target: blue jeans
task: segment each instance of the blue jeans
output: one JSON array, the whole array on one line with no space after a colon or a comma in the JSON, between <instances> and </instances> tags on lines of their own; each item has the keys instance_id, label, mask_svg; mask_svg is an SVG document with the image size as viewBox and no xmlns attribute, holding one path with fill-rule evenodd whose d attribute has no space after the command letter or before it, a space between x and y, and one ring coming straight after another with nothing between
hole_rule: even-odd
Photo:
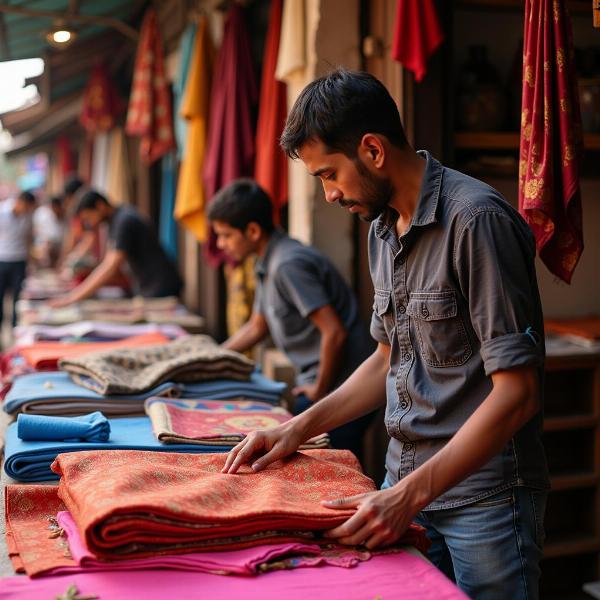
<instances>
[{"instance_id":1,"label":"blue jeans","mask_svg":"<svg viewBox=\"0 0 600 600\"><path fill-rule=\"evenodd\" d=\"M26 261L16 261L8 262L0 261L0 327L3 320L4 297L7 291L11 290L13 299L12 327L16 326L16 304L19 298L23 282L25 278L26 270Z\"/></svg>"},{"instance_id":2,"label":"blue jeans","mask_svg":"<svg viewBox=\"0 0 600 600\"><path fill-rule=\"evenodd\" d=\"M515 487L475 503L451 509L420 511L413 521L425 527L432 544L429 551L429 559L473 600L537 600L539 596L540 563L544 538L543 523L547 492L524 487ZM390 487L387 477L381 489Z\"/></svg>"}]
</instances>

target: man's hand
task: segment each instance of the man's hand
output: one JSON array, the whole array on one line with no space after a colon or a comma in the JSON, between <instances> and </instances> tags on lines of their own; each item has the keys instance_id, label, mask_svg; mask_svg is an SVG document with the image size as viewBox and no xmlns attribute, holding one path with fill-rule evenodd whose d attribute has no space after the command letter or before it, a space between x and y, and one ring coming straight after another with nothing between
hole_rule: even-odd
<instances>
[{"instance_id":1,"label":"man's hand","mask_svg":"<svg viewBox=\"0 0 600 600\"><path fill-rule=\"evenodd\" d=\"M307 384L299 386L293 388L292 393L295 397L303 394L313 403L321 399L325 394L320 391L316 383L312 384Z\"/></svg>"},{"instance_id":2,"label":"man's hand","mask_svg":"<svg viewBox=\"0 0 600 600\"><path fill-rule=\"evenodd\" d=\"M295 452L304 440L301 434L296 431L290 421L279 426L269 429L252 432L241 442L229 452L222 473L236 473L241 465L252 462L252 469L259 472L270 464ZM263 454L255 461L255 456Z\"/></svg>"},{"instance_id":3,"label":"man's hand","mask_svg":"<svg viewBox=\"0 0 600 600\"><path fill-rule=\"evenodd\" d=\"M322 505L335 509L346 509L350 507L357 507L357 512L344 523L334 529L327 531L324 535L329 538L333 538L338 543L346 545L362 545L370 549L391 545L399 539L409 526L414 516L422 507L415 506L406 487L399 484L391 488L332 501L323 501Z\"/></svg>"}]
</instances>

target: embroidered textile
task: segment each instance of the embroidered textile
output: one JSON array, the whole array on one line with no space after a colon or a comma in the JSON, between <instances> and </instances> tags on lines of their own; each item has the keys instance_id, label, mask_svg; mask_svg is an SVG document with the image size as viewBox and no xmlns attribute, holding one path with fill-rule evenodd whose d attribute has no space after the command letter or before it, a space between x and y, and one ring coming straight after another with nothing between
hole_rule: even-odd
<instances>
[{"instance_id":1,"label":"embroidered textile","mask_svg":"<svg viewBox=\"0 0 600 600\"><path fill-rule=\"evenodd\" d=\"M179 553L206 549L217 550L236 549L274 542L290 542L317 539L317 532L337 526L354 514L355 509L331 510L320 504L322 498L335 499L376 490L373 481L362 474L358 460L349 451L331 450L305 450L255 473L247 465L234 475L220 473L226 458L218 454L197 455L164 453L150 454L136 451L82 452L59 455L51 467L60 477L59 494L75 520L88 548L100 558L132 558L150 556L160 551Z\"/></svg>"},{"instance_id":2,"label":"embroidered textile","mask_svg":"<svg viewBox=\"0 0 600 600\"><path fill-rule=\"evenodd\" d=\"M239 353L221 348L216 342L207 336L190 336L164 344L135 349L123 349L60 360L59 367L68 372L76 383L102 394L127 394L143 392L160 383L167 381L183 382L223 378L230 378L244 381L248 380L253 369L254 363Z\"/></svg>"}]
</instances>

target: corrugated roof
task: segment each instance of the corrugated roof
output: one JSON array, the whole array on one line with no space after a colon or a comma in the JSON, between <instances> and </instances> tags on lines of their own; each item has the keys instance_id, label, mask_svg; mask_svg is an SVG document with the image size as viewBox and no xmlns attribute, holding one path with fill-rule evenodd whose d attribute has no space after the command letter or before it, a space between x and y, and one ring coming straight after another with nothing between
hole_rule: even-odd
<instances>
[{"instance_id":1,"label":"corrugated roof","mask_svg":"<svg viewBox=\"0 0 600 600\"><path fill-rule=\"evenodd\" d=\"M67 17L69 26L76 31L79 40L84 40L95 36L110 27L110 20L119 27L122 23L121 31L124 35L135 36L135 32L126 24L139 14L141 7L146 3L142 0L3 0L0 4L0 61L42 57L48 50L49 46L44 35L53 28L55 18L64 17L69 10L74 11L71 17Z\"/></svg>"}]
</instances>

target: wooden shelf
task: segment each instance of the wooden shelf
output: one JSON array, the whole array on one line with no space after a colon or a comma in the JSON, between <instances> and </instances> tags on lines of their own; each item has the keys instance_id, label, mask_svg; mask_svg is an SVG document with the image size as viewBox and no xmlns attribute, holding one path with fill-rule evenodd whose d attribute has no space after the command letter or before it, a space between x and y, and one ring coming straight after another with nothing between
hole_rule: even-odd
<instances>
[{"instance_id":1,"label":"wooden shelf","mask_svg":"<svg viewBox=\"0 0 600 600\"><path fill-rule=\"evenodd\" d=\"M581 473L551 477L551 485L552 491L557 491L575 489L593 487L598 484L600 477L593 473Z\"/></svg>"},{"instance_id":2,"label":"wooden shelf","mask_svg":"<svg viewBox=\"0 0 600 600\"><path fill-rule=\"evenodd\" d=\"M459 8L467 8L496 10L500 9L516 11L524 11L524 0L459 0L457 4ZM589 15L590 19L592 18L592 8L590 0L567 0L567 5L571 14L576 15Z\"/></svg>"},{"instance_id":3,"label":"wooden shelf","mask_svg":"<svg viewBox=\"0 0 600 600\"><path fill-rule=\"evenodd\" d=\"M593 536L579 536L581 537L567 538L561 540L555 539L545 544L544 549L544 558L550 558L571 555L583 554L593 552L600 550L600 538Z\"/></svg>"},{"instance_id":4,"label":"wooden shelf","mask_svg":"<svg viewBox=\"0 0 600 600\"><path fill-rule=\"evenodd\" d=\"M455 133L455 147L461 149L518 150L520 143L520 134L517 132L473 132L459 131ZM584 136L584 148L587 150L600 150L600 134L596 133L586 133Z\"/></svg>"},{"instance_id":5,"label":"wooden shelf","mask_svg":"<svg viewBox=\"0 0 600 600\"><path fill-rule=\"evenodd\" d=\"M598 417L594 415L575 415L572 416L548 417L544 419L544 431L556 431L578 429L590 429L595 427L599 421Z\"/></svg>"}]
</instances>

